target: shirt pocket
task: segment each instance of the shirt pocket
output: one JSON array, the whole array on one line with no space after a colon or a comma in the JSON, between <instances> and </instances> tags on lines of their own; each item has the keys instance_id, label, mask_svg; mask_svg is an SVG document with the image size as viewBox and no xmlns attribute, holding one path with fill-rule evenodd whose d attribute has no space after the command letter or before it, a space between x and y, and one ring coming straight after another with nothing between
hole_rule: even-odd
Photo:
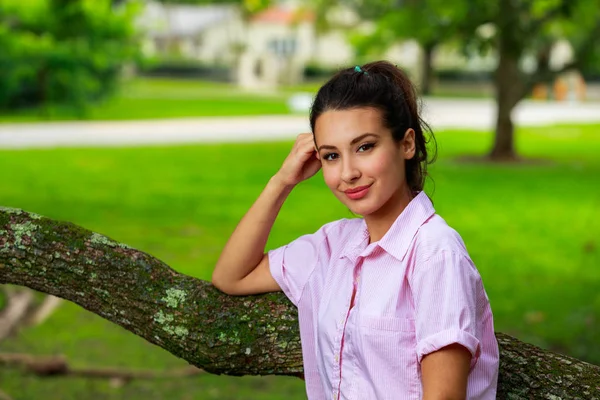
<instances>
[{"instance_id":1,"label":"shirt pocket","mask_svg":"<svg viewBox=\"0 0 600 400\"><path fill-rule=\"evenodd\" d=\"M365 315L359 316L359 326L366 331L378 331L401 332L415 332L415 323L414 319L391 317L380 317Z\"/></svg>"},{"instance_id":2,"label":"shirt pocket","mask_svg":"<svg viewBox=\"0 0 600 400\"><path fill-rule=\"evenodd\" d=\"M420 397L420 383L416 350L415 323L413 319L390 317L382 317L363 315L359 319L357 326L359 331L362 357L366 374L370 379L363 384L364 395L368 398L387 399L401 398L416 399Z\"/></svg>"}]
</instances>

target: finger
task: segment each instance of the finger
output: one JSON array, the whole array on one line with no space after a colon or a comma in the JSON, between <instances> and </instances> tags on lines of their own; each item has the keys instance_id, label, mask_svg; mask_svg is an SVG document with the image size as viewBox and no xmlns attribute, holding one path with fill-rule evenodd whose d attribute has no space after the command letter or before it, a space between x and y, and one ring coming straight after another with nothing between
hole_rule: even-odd
<instances>
[{"instance_id":1,"label":"finger","mask_svg":"<svg viewBox=\"0 0 600 400\"><path fill-rule=\"evenodd\" d=\"M297 143L302 142L304 142L310 139L312 135L313 134L306 133L302 133L298 135L297 134L296 141Z\"/></svg>"},{"instance_id":2,"label":"finger","mask_svg":"<svg viewBox=\"0 0 600 400\"><path fill-rule=\"evenodd\" d=\"M305 174L306 178L308 178L314 176L321 168L321 161L315 158L311 158L305 165Z\"/></svg>"},{"instance_id":3,"label":"finger","mask_svg":"<svg viewBox=\"0 0 600 400\"><path fill-rule=\"evenodd\" d=\"M294 147L296 151L305 152L309 150L307 149L313 149L314 151L314 144L310 138L310 137L306 139L303 139L305 138L300 139L295 143Z\"/></svg>"},{"instance_id":4,"label":"finger","mask_svg":"<svg viewBox=\"0 0 600 400\"><path fill-rule=\"evenodd\" d=\"M305 145L299 147L298 150L298 154L303 160L307 160L310 157L314 155L316 158L316 152L313 146L309 144L305 144Z\"/></svg>"},{"instance_id":5,"label":"finger","mask_svg":"<svg viewBox=\"0 0 600 400\"><path fill-rule=\"evenodd\" d=\"M312 134L308 133L304 133L299 135L297 140L298 142L303 144L305 143L309 143L313 142L313 139Z\"/></svg>"}]
</instances>

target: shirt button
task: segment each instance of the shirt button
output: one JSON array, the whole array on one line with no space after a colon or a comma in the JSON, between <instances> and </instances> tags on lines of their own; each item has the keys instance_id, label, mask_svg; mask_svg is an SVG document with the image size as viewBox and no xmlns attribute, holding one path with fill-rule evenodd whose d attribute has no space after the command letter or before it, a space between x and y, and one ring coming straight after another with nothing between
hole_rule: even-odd
<instances>
[{"instance_id":1,"label":"shirt button","mask_svg":"<svg viewBox=\"0 0 600 400\"><path fill-rule=\"evenodd\" d=\"M339 357L336 353L335 360L337 362L339 362Z\"/></svg>"}]
</instances>

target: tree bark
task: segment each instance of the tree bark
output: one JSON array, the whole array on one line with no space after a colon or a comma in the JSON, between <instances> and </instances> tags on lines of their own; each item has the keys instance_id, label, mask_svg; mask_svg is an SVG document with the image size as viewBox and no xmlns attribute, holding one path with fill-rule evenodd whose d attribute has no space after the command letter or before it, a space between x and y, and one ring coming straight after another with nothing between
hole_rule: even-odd
<instances>
[{"instance_id":1,"label":"tree bark","mask_svg":"<svg viewBox=\"0 0 600 400\"><path fill-rule=\"evenodd\" d=\"M433 54L437 43L426 43L422 46L423 48L422 60L421 83L420 87L422 95L429 95L431 94L433 75Z\"/></svg>"},{"instance_id":2,"label":"tree bark","mask_svg":"<svg viewBox=\"0 0 600 400\"><path fill-rule=\"evenodd\" d=\"M514 143L514 125L512 119L512 111L518 102L525 96L524 89L524 78L519 69L519 61L522 55L525 44L521 25L519 21L519 16L521 12L520 3L509 0L499 0L499 13L496 19L498 64L495 73L494 79L497 111L494 142L490 155L491 160L504 161L516 160L516 153Z\"/></svg>"},{"instance_id":3,"label":"tree bark","mask_svg":"<svg viewBox=\"0 0 600 400\"><path fill-rule=\"evenodd\" d=\"M502 45L500 48L499 61L495 76L496 96L496 104L497 110L494 143L490 156L493 160L504 161L515 160L517 156L514 143L514 124L512 118L512 112L517 103L524 97L524 85L518 64L518 58L513 54L508 51L502 51Z\"/></svg>"},{"instance_id":4,"label":"tree bark","mask_svg":"<svg viewBox=\"0 0 600 400\"><path fill-rule=\"evenodd\" d=\"M113 322L201 368L211 373L237 375L256 375L269 374L298 375L302 370L302 361L295 307L282 294L269 294L261 296L233 297L224 295L207 282L177 273L165 264L149 255L74 225L11 209L0 209L0 283L9 283L24 286L69 300Z\"/></svg>"},{"instance_id":5,"label":"tree bark","mask_svg":"<svg viewBox=\"0 0 600 400\"><path fill-rule=\"evenodd\" d=\"M72 224L57 221L19 210L0 208L0 283L21 285L69 300L140 336L198 367L212 373L234 375L261 375L274 374L299 376L302 372L302 360L296 308L280 293L238 297L224 295L207 282L177 273L165 264L149 255ZM600 399L600 367L568 357L546 351L501 333L497 333L501 354L498 399L570 398Z\"/></svg>"}]
</instances>

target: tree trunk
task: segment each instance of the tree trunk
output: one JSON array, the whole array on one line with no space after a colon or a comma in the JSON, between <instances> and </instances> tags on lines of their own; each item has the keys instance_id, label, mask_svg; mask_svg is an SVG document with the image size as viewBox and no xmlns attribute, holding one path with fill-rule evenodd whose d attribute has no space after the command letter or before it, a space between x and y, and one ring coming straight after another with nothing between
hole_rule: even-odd
<instances>
[{"instance_id":1,"label":"tree trunk","mask_svg":"<svg viewBox=\"0 0 600 400\"><path fill-rule=\"evenodd\" d=\"M429 95L431 94L433 75L433 53L437 43L427 43L422 46L423 48L422 60L421 69L422 67L421 76L421 95Z\"/></svg>"},{"instance_id":2,"label":"tree trunk","mask_svg":"<svg viewBox=\"0 0 600 400\"><path fill-rule=\"evenodd\" d=\"M273 374L298 376L302 371L302 360L296 308L280 293L238 297L224 295L207 282L180 274L152 256L72 224L56 221L19 210L0 208L0 283L21 285L69 300L140 336L198 367L212 373L235 375L262 375ZM600 400L600 367L568 357L546 351L497 332L501 355L498 399L575 398Z\"/></svg>"},{"instance_id":3,"label":"tree trunk","mask_svg":"<svg viewBox=\"0 0 600 400\"><path fill-rule=\"evenodd\" d=\"M494 160L503 161L517 159L514 142L514 125L512 119L512 112L517 103L522 99L523 85L522 78L519 71L518 64L518 59L509 53L500 53L498 66L496 72L495 80L496 92L496 104L497 110L494 142L490 157Z\"/></svg>"},{"instance_id":4,"label":"tree trunk","mask_svg":"<svg viewBox=\"0 0 600 400\"><path fill-rule=\"evenodd\" d=\"M514 125L512 119L512 111L516 105L525 95L525 79L519 68L519 61L524 50L524 35L519 18L521 12L520 3L510 0L499 0L499 12L496 22L498 32L497 41L498 63L495 73L495 81L497 112L496 128L494 142L490 157L494 160L504 161L517 159L514 142Z\"/></svg>"}]
</instances>

